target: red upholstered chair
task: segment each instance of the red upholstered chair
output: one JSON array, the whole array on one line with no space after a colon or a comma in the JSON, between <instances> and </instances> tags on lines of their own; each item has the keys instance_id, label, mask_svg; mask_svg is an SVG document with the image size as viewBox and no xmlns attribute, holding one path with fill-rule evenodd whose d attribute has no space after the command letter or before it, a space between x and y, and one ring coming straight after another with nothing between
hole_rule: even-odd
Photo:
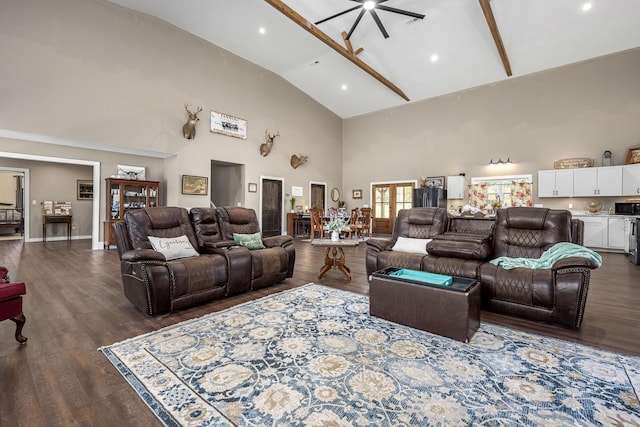
<instances>
[{"instance_id":1,"label":"red upholstered chair","mask_svg":"<svg viewBox=\"0 0 640 427\"><path fill-rule=\"evenodd\" d=\"M15 336L16 340L22 344L26 342L27 338L22 335L22 329L26 320L22 310L22 295L26 294L25 283L5 283L8 279L8 270L4 267L0 267L0 321L10 319L16 323L16 329Z\"/></svg>"}]
</instances>

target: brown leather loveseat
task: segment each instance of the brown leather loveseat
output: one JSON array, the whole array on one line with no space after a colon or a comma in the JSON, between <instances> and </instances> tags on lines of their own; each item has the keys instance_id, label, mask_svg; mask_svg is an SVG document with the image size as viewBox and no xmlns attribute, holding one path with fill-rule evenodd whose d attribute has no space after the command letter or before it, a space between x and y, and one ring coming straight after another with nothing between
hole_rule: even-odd
<instances>
[{"instance_id":1,"label":"brown leather loveseat","mask_svg":"<svg viewBox=\"0 0 640 427\"><path fill-rule=\"evenodd\" d=\"M153 316L182 309L214 299L279 283L293 275L295 256L292 239L286 235L260 238L265 249L250 250L235 243L233 233L246 235L260 232L255 210L240 207L224 208L192 208L190 212L180 207L156 207L129 211L122 222L113 223L120 260L124 294L137 308ZM192 256L168 260L163 253L155 250L149 238L179 238L185 235L195 252Z\"/></svg>"},{"instance_id":2,"label":"brown leather loveseat","mask_svg":"<svg viewBox=\"0 0 640 427\"><path fill-rule=\"evenodd\" d=\"M373 272L388 267L408 268L440 274L478 279L481 284L482 309L534 320L556 323L576 328L581 325L584 312L591 270L599 266L593 259L580 257L570 257L558 260L549 269L521 268L507 269L489 262L498 257L523 258L538 258L556 243L563 242L582 244L583 222L572 218L570 211L541 208L513 208L499 209L495 219L458 217L448 218L445 210L441 208L413 208L399 212L391 241L373 239L367 240L366 267L369 281ZM426 254L406 253L392 250L399 237L416 237L420 235L432 239L426 246Z\"/></svg>"}]
</instances>

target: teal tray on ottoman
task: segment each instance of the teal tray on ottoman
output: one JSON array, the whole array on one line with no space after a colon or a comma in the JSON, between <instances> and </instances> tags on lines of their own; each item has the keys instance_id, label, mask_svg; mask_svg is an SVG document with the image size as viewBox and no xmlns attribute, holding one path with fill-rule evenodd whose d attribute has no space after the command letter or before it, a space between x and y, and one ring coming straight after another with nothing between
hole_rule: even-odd
<instances>
[{"instance_id":1,"label":"teal tray on ottoman","mask_svg":"<svg viewBox=\"0 0 640 427\"><path fill-rule=\"evenodd\" d=\"M404 325L468 343L480 325L480 286L478 280L457 277L453 277L450 284L434 283L441 279L447 283L446 279L430 277L423 272L389 267L373 273L370 284L370 315Z\"/></svg>"}]
</instances>

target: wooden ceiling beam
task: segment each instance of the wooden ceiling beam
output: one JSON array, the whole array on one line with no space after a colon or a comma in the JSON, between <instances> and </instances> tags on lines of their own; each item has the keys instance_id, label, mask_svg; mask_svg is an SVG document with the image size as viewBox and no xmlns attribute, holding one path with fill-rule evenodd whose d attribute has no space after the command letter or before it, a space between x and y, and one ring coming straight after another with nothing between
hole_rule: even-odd
<instances>
[{"instance_id":1,"label":"wooden ceiling beam","mask_svg":"<svg viewBox=\"0 0 640 427\"><path fill-rule=\"evenodd\" d=\"M507 76L512 76L511 68L507 54L503 44L502 39L493 14L490 4L490 0L479 0L479 2L486 20L495 43L504 67L506 72Z\"/></svg>"},{"instance_id":2,"label":"wooden ceiling beam","mask_svg":"<svg viewBox=\"0 0 640 427\"><path fill-rule=\"evenodd\" d=\"M406 94L399 88L367 64L358 58L356 53L342 46L318 28L312 23L307 20L280 0L264 0L269 4L278 10L287 17L344 57L383 84L388 88L407 101L410 101Z\"/></svg>"}]
</instances>

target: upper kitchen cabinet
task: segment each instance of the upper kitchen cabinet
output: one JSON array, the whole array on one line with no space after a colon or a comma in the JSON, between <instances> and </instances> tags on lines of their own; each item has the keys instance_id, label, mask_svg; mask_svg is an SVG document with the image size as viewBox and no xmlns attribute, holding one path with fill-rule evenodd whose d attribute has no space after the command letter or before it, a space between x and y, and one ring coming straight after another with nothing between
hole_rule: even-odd
<instances>
[{"instance_id":1,"label":"upper kitchen cabinet","mask_svg":"<svg viewBox=\"0 0 640 427\"><path fill-rule=\"evenodd\" d=\"M640 164L630 164L622 166L622 196L640 196Z\"/></svg>"},{"instance_id":2,"label":"upper kitchen cabinet","mask_svg":"<svg viewBox=\"0 0 640 427\"><path fill-rule=\"evenodd\" d=\"M571 197L573 193L574 180L573 169L555 169L551 170L546 170L538 171L538 197Z\"/></svg>"},{"instance_id":3,"label":"upper kitchen cabinet","mask_svg":"<svg viewBox=\"0 0 640 427\"><path fill-rule=\"evenodd\" d=\"M612 166L608 167L580 168L573 169L573 177L574 183L573 196L578 197L589 197L616 196L620 196L622 189L622 166Z\"/></svg>"}]
</instances>

